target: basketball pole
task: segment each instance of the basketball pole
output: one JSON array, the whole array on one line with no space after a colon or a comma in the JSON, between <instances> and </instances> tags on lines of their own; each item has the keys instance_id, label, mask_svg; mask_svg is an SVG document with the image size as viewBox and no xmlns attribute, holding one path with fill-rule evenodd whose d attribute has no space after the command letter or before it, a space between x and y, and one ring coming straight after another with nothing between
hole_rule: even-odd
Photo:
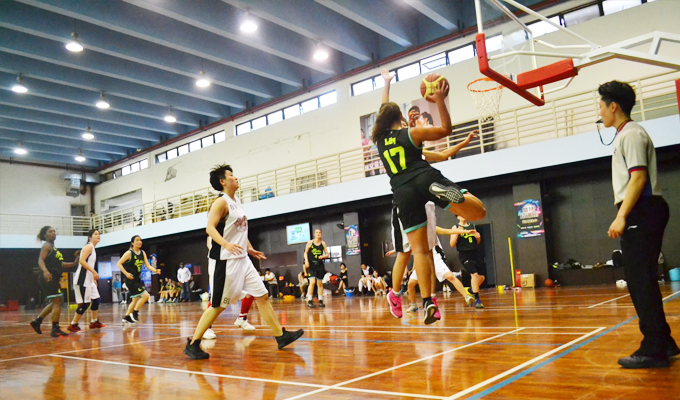
<instances>
[{"instance_id":1,"label":"basketball pole","mask_svg":"<svg viewBox=\"0 0 680 400\"><path fill-rule=\"evenodd\" d=\"M509 237L508 236L509 254L510 258L511 270L512 288L516 287L516 282L514 269L513 256L512 251L511 238Z\"/></svg>"}]
</instances>

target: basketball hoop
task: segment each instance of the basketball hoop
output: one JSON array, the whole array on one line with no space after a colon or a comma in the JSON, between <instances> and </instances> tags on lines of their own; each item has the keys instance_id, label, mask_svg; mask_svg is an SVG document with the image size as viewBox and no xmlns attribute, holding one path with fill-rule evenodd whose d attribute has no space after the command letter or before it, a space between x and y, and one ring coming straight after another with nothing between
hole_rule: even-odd
<instances>
[{"instance_id":1,"label":"basketball hoop","mask_svg":"<svg viewBox=\"0 0 680 400\"><path fill-rule=\"evenodd\" d=\"M499 107L503 86L490 78L485 77L470 82L467 87L478 109L481 122L485 122L497 120L499 119Z\"/></svg>"}]
</instances>

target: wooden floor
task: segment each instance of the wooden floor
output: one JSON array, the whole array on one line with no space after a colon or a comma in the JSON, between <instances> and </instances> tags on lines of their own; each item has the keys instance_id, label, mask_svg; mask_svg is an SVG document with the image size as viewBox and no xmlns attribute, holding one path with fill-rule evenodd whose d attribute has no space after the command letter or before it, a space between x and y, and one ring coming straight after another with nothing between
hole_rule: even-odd
<instances>
[{"instance_id":1,"label":"wooden floor","mask_svg":"<svg viewBox=\"0 0 680 400\"><path fill-rule=\"evenodd\" d=\"M202 313L201 304L152 304L141 310L141 322L131 329L121 327L122 305L106 305L101 308L100 318L108 327L56 339L49 337L49 323L43 323L44 335L36 335L28 325L36 312L0 312L0 399L182 399L186 398L211 399L445 399L675 399L680 398L680 361L668 368L652 370L621 370L616 360L636 350L640 337L635 313L626 290L607 286L507 291L501 294L491 289L482 293L485 310L468 309L457 294L439 294L443 319L430 327L422 324L422 315L406 313L400 321L390 315L385 297L335 297L327 301L327 308L310 310L300 299L290 302L274 300L274 308L287 329L305 328L305 336L281 352L254 306L249 319L258 329L249 334L232 325L238 311L235 307L224 312L215 326L217 340L203 342L212 358L202 361L191 361L181 352ZM662 286L667 316L676 338L680 339L680 283Z\"/></svg>"}]
</instances>

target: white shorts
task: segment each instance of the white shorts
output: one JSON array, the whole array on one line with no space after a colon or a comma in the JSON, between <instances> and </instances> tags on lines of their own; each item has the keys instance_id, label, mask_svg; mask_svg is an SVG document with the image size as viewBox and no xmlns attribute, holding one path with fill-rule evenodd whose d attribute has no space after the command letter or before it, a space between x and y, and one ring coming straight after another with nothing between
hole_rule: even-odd
<instances>
[{"instance_id":1,"label":"white shorts","mask_svg":"<svg viewBox=\"0 0 680 400\"><path fill-rule=\"evenodd\" d=\"M209 259L209 264L208 268L210 285L210 301L212 307L225 307L236 302L249 294L254 297L259 297L269 294L259 274L250 260L247 256L234 259L222 260Z\"/></svg>"},{"instance_id":2,"label":"white shorts","mask_svg":"<svg viewBox=\"0 0 680 400\"><path fill-rule=\"evenodd\" d=\"M439 282L445 281L445 273L451 272L447 265L434 250L434 259L435 273L437 278ZM409 280L417 281L418 280L415 268L410 276Z\"/></svg>"},{"instance_id":3,"label":"white shorts","mask_svg":"<svg viewBox=\"0 0 680 400\"><path fill-rule=\"evenodd\" d=\"M100 295L97 286L94 282L86 283L82 285L74 284L75 299L77 304L91 303L92 300L99 299Z\"/></svg>"}]
</instances>

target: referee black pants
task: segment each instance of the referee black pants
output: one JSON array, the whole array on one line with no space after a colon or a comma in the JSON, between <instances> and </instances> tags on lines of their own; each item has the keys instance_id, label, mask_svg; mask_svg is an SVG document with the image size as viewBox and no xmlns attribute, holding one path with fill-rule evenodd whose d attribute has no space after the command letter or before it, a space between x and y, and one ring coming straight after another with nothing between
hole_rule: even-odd
<instances>
[{"instance_id":1,"label":"referee black pants","mask_svg":"<svg viewBox=\"0 0 680 400\"><path fill-rule=\"evenodd\" d=\"M639 325L643 338L640 348L633 354L664 358L666 349L672 342L670 327L666 322L661 293L658 285L657 266L665 228L669 219L669 206L661 196L654 196L650 198L640 198L627 218L627 226L621 238L623 268L627 284L634 306L639 318Z\"/></svg>"}]
</instances>

